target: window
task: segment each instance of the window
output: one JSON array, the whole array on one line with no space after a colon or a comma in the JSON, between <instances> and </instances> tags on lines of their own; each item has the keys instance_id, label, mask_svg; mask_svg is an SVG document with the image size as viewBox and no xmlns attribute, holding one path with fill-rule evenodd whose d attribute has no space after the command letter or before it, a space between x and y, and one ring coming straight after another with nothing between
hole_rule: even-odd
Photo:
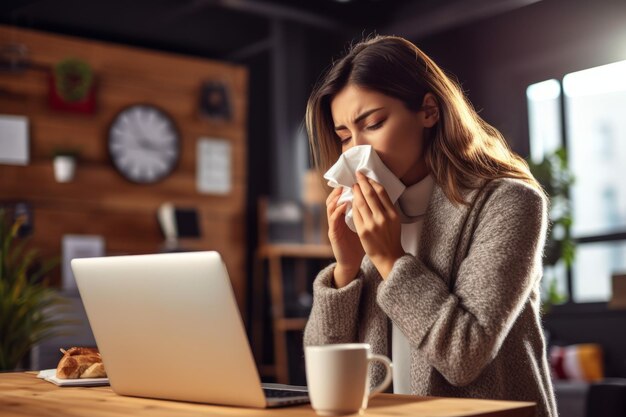
<instances>
[{"instance_id":1,"label":"window","mask_svg":"<svg viewBox=\"0 0 626 417\"><path fill-rule=\"evenodd\" d=\"M538 162L547 154L562 146L567 149L568 161L576 179L571 191L571 198L573 221L571 232L577 244L577 251L573 266L570 271L559 265L546 273L557 277L557 287L569 293L571 302L604 302L610 298L611 278L613 274L626 271L626 96L626 60L565 75L562 81L554 79L531 85L527 90L531 155L533 161Z\"/></svg>"}]
</instances>

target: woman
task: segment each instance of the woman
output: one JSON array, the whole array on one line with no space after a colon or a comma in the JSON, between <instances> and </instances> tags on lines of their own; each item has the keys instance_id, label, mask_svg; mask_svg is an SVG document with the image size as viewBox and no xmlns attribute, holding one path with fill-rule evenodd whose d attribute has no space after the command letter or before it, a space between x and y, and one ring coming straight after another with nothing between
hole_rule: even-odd
<instances>
[{"instance_id":1,"label":"woman","mask_svg":"<svg viewBox=\"0 0 626 417\"><path fill-rule=\"evenodd\" d=\"M537 403L537 416L557 416L540 321L540 279L542 275L542 254L547 226L546 197L523 160L509 149L500 133L477 115L460 89L443 71L418 48L402 38L379 36L355 45L343 59L337 61L315 88L308 102L306 120L315 165L324 173L342 153L356 145L371 145L386 166L408 187L394 206L381 185L359 174L354 190L353 213L357 233L353 233L344 222L346 204L337 205L341 190L337 187L326 200L330 239L336 262L320 272L314 283L314 304L305 332L305 345L354 342L369 342L376 353L391 355L394 362L394 393L532 401ZM382 377L382 368L373 368L373 384Z\"/></svg>"}]
</instances>

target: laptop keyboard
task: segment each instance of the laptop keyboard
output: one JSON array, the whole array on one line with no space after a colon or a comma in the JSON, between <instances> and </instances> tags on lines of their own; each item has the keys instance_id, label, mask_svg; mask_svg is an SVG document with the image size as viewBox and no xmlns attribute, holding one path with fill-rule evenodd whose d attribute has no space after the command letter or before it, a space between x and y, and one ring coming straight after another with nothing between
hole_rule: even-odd
<instances>
[{"instance_id":1,"label":"laptop keyboard","mask_svg":"<svg viewBox=\"0 0 626 417\"><path fill-rule=\"evenodd\" d=\"M286 398L306 396L309 394L305 391L296 391L279 389L263 388L266 398Z\"/></svg>"}]
</instances>

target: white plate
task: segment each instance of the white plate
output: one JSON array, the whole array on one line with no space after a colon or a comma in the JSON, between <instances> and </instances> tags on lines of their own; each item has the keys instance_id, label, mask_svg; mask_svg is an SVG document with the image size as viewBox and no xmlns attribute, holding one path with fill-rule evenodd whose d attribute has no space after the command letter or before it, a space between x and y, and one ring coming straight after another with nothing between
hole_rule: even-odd
<instances>
[{"instance_id":1,"label":"white plate","mask_svg":"<svg viewBox=\"0 0 626 417\"><path fill-rule=\"evenodd\" d=\"M41 370L37 376L37 377L45 380L54 384L58 386L104 386L109 385L109 378L94 378L72 379L61 379L56 377L56 369L49 369L47 370Z\"/></svg>"}]
</instances>

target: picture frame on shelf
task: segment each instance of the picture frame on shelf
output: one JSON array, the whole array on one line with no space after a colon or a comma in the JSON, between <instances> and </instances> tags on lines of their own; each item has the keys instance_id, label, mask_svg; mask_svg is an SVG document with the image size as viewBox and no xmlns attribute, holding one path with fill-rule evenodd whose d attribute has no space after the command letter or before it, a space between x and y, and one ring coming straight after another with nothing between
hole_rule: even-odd
<instances>
[{"instance_id":1,"label":"picture frame on shelf","mask_svg":"<svg viewBox=\"0 0 626 417\"><path fill-rule=\"evenodd\" d=\"M62 236L62 289L64 293L71 295L78 294L78 290L74 276L71 267L71 260L77 258L100 257L105 255L105 241L104 237L97 235L81 235L70 234Z\"/></svg>"}]
</instances>

